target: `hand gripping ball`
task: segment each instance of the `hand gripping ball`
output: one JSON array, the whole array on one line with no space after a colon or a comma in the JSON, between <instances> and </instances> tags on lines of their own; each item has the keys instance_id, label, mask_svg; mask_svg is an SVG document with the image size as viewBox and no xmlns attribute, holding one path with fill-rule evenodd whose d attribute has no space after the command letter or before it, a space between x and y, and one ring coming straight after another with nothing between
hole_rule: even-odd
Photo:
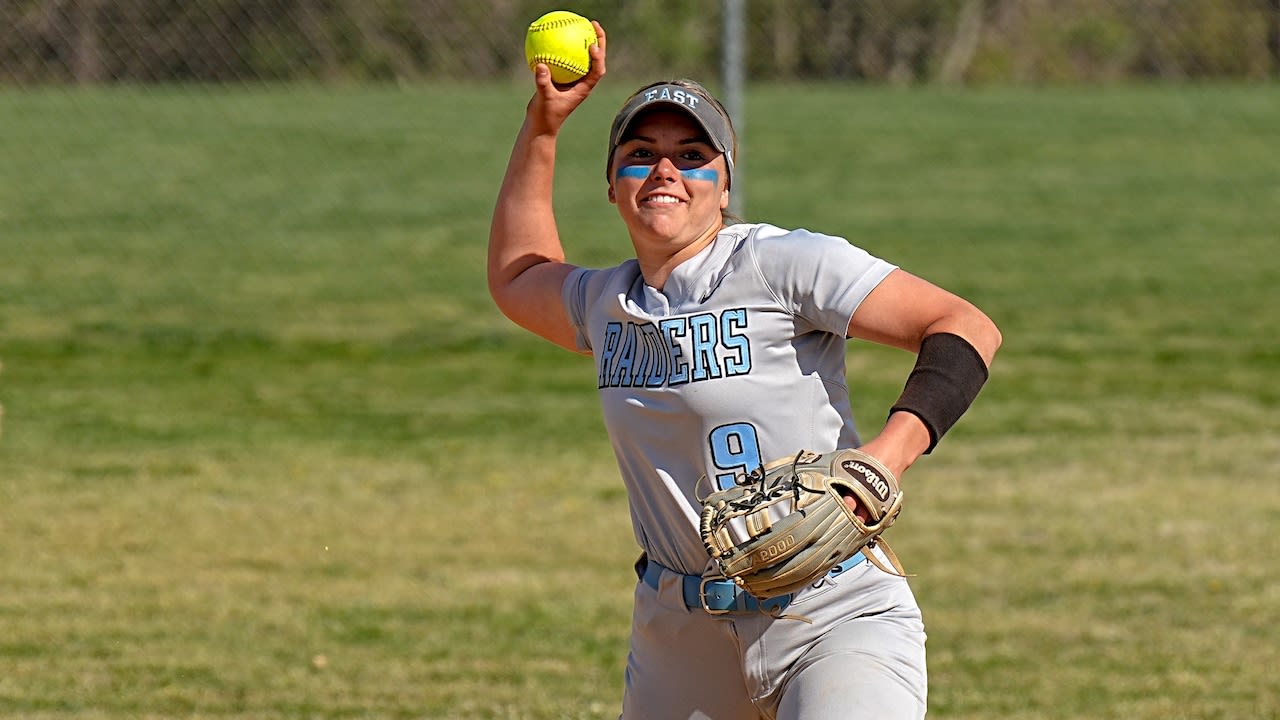
<instances>
[{"instance_id":1,"label":"hand gripping ball","mask_svg":"<svg viewBox=\"0 0 1280 720\"><path fill-rule=\"evenodd\" d=\"M550 68L552 81L559 84L572 83L585 75L590 67L589 47L597 42L594 27L586 17L567 11L552 11L534 21L528 28L525 43L525 53L530 69L534 70L539 63L545 64Z\"/></svg>"}]
</instances>

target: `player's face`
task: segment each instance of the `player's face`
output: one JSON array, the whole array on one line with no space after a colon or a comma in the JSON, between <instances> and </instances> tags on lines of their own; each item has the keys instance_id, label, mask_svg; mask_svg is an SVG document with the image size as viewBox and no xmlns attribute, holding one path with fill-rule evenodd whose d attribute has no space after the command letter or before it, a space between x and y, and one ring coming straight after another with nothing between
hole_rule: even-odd
<instances>
[{"instance_id":1,"label":"player's face","mask_svg":"<svg viewBox=\"0 0 1280 720\"><path fill-rule=\"evenodd\" d=\"M609 189L609 200L616 204L635 241L656 242L678 248L713 234L722 226L721 211L728 206L727 171L724 155L713 147L697 123L685 113L673 110L656 110L637 119L613 154L614 177Z\"/></svg>"}]
</instances>

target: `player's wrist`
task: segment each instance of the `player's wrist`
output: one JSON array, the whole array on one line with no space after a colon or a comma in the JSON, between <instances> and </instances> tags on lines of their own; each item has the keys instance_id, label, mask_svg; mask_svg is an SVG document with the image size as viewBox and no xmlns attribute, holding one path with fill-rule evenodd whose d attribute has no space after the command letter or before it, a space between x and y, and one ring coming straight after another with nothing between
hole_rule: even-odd
<instances>
[{"instance_id":1,"label":"player's wrist","mask_svg":"<svg viewBox=\"0 0 1280 720\"><path fill-rule=\"evenodd\" d=\"M522 129L527 143L532 147L543 145L550 145L553 151L559 134L560 126L556 125L540 115L531 111L526 117L525 125Z\"/></svg>"},{"instance_id":2,"label":"player's wrist","mask_svg":"<svg viewBox=\"0 0 1280 720\"><path fill-rule=\"evenodd\" d=\"M864 445L861 449L878 460L896 476L900 476L929 449L931 437L928 429L920 418L909 412L899 411L892 413L883 429L877 437Z\"/></svg>"}]
</instances>

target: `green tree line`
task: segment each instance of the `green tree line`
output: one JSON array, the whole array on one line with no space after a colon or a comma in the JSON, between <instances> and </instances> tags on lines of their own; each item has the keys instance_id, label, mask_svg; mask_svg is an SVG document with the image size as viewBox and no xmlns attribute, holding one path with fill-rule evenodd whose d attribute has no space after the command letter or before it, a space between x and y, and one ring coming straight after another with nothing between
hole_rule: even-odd
<instances>
[{"instance_id":1,"label":"green tree line","mask_svg":"<svg viewBox=\"0 0 1280 720\"><path fill-rule=\"evenodd\" d=\"M411 81L434 78L489 80L524 72L522 36L528 22L550 9L571 9L602 21L610 33L611 69L645 75L671 71L710 77L720 70L722 3L718 0L585 0L557 3L521 0L25 0L0 0L0 84L303 81L324 82ZM1133 79L1266 78L1280 76L1280 0L746 0L746 74L757 79L842 79L875 82L1088 82Z\"/></svg>"}]
</instances>

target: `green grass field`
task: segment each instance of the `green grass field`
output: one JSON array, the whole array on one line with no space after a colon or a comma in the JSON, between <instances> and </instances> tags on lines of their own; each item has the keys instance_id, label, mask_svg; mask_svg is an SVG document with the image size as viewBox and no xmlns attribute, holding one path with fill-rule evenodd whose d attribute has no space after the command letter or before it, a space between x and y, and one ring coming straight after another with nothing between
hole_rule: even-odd
<instances>
[{"instance_id":1,"label":"green grass field","mask_svg":"<svg viewBox=\"0 0 1280 720\"><path fill-rule=\"evenodd\" d=\"M528 88L443 86L406 89L0 91L0 614L0 716L18 718L616 718L636 555L624 496L600 422L589 361L550 347L510 326L488 301L482 273L489 214ZM1280 258L1280 99L1273 85L958 91L808 86L752 89L742 165L748 218L836 233L974 300L1001 324L1006 343L979 402L941 447L907 475L908 507L890 537L911 571L930 633L931 718L1251 719L1280 717ZM632 84L612 79L564 132L557 205L571 259L605 265L627 256L625 233L605 198L602 164L608 120ZM873 434L911 365L909 354L853 344L849 370L864 433Z\"/></svg>"}]
</instances>

